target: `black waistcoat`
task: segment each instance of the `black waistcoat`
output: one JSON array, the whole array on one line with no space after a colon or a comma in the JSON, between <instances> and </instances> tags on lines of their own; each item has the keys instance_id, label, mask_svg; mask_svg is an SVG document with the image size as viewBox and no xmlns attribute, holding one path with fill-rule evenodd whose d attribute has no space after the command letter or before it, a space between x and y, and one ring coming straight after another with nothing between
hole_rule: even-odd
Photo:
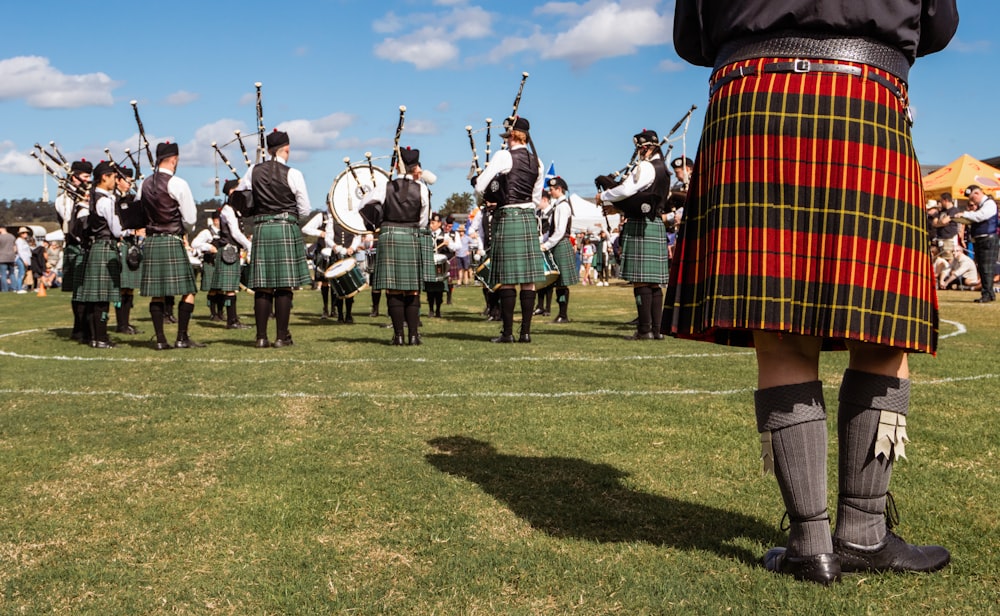
<instances>
[{"instance_id":1,"label":"black waistcoat","mask_svg":"<svg viewBox=\"0 0 1000 616\"><path fill-rule=\"evenodd\" d=\"M383 205L383 223L411 224L415 225L419 223L422 206L420 184L413 180L405 178L398 178L386 184L386 196Z\"/></svg>"},{"instance_id":2,"label":"black waistcoat","mask_svg":"<svg viewBox=\"0 0 1000 616\"><path fill-rule=\"evenodd\" d=\"M669 192L669 181L670 177L663 160L659 158L649 161L654 168L655 174L653 183L647 189L613 204L621 210L627 218L637 218L644 217L652 219L662 213L666 196Z\"/></svg>"},{"instance_id":3,"label":"black waistcoat","mask_svg":"<svg viewBox=\"0 0 1000 616\"><path fill-rule=\"evenodd\" d=\"M258 215L275 215L285 213L297 215L298 211L296 198L289 185L288 178L289 167L274 160L269 160L254 166L251 178L251 182L253 201L253 214Z\"/></svg>"},{"instance_id":4,"label":"black waistcoat","mask_svg":"<svg viewBox=\"0 0 1000 616\"><path fill-rule=\"evenodd\" d=\"M512 159L512 170L507 174L506 201L500 205L518 203L529 203L533 201L533 190L539 174L537 157L525 148L518 148L510 151Z\"/></svg>"},{"instance_id":5,"label":"black waistcoat","mask_svg":"<svg viewBox=\"0 0 1000 616\"><path fill-rule=\"evenodd\" d=\"M168 194L167 184L173 175L158 171L143 181L141 193L141 204L147 218L146 230L147 234L182 234L184 229L179 203Z\"/></svg>"}]
</instances>

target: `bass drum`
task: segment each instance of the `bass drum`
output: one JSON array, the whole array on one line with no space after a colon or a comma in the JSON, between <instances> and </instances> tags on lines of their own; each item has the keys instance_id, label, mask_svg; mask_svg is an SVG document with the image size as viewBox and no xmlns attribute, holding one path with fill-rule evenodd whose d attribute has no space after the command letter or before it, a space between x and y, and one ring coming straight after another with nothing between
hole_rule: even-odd
<instances>
[{"instance_id":1,"label":"bass drum","mask_svg":"<svg viewBox=\"0 0 1000 616\"><path fill-rule=\"evenodd\" d=\"M560 271L553 254L549 251L542 251L544 267L544 279L540 281L536 282L536 290L543 289L553 284L559 279Z\"/></svg>"},{"instance_id":2,"label":"bass drum","mask_svg":"<svg viewBox=\"0 0 1000 616\"><path fill-rule=\"evenodd\" d=\"M360 203L365 194L378 187L383 187L388 183L390 178L388 172L376 166L370 166L366 162L352 164L350 169L345 169L335 179L327 195L327 205L330 212L337 222L351 233L364 235L371 232L366 228L360 213ZM357 180L353 177L357 174Z\"/></svg>"}]
</instances>

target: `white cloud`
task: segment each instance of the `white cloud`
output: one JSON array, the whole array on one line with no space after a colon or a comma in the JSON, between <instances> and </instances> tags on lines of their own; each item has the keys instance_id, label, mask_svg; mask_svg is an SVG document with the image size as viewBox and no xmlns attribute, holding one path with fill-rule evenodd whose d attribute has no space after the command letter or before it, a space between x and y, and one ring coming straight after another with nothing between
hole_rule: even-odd
<instances>
[{"instance_id":1,"label":"white cloud","mask_svg":"<svg viewBox=\"0 0 1000 616\"><path fill-rule=\"evenodd\" d=\"M299 119L279 123L276 128L289 134L293 155L295 151L316 151L328 149L335 140L339 138L345 128L350 127L356 120L356 116L345 113L339 112L314 120Z\"/></svg>"},{"instance_id":2,"label":"white cloud","mask_svg":"<svg viewBox=\"0 0 1000 616\"><path fill-rule=\"evenodd\" d=\"M76 108L88 106L109 106L113 104L112 91L122 83L113 80L106 74L101 72L79 75L68 75L51 66L47 58L36 56L20 56L0 60L0 100L24 99L30 106L38 108Z\"/></svg>"},{"instance_id":3,"label":"white cloud","mask_svg":"<svg viewBox=\"0 0 1000 616\"><path fill-rule=\"evenodd\" d=\"M604 58L635 54L641 46L668 44L672 38L672 24L668 16L658 14L653 7L624 8L616 4L608 4L600 7L582 19L569 30L556 36L551 45L541 56L547 59L564 59L575 67L583 67Z\"/></svg>"},{"instance_id":4,"label":"white cloud","mask_svg":"<svg viewBox=\"0 0 1000 616\"><path fill-rule=\"evenodd\" d=\"M389 12L374 22L372 26L373 31L380 34L389 34L397 32L403 29L403 20L393 12Z\"/></svg>"},{"instance_id":5,"label":"white cloud","mask_svg":"<svg viewBox=\"0 0 1000 616\"><path fill-rule=\"evenodd\" d=\"M399 35L386 38L374 47L376 57L394 62L409 62L419 70L437 68L454 62L460 57L460 51L456 43L462 40L482 39L492 35L493 15L479 7L469 7L460 2L440 2L436 4L449 8L444 12L415 13L402 20L393 13L388 14L372 27L376 32L386 34L391 33ZM412 25L416 30L403 33L406 25Z\"/></svg>"},{"instance_id":6,"label":"white cloud","mask_svg":"<svg viewBox=\"0 0 1000 616\"><path fill-rule=\"evenodd\" d=\"M26 153L17 150L14 143L8 140L0 142L0 173L16 175L39 175L43 173L43 169L37 160Z\"/></svg>"},{"instance_id":7,"label":"white cloud","mask_svg":"<svg viewBox=\"0 0 1000 616\"><path fill-rule=\"evenodd\" d=\"M686 69L688 67L685 63L669 59L664 59L659 63L658 68L660 71L667 72L678 72Z\"/></svg>"},{"instance_id":8,"label":"white cloud","mask_svg":"<svg viewBox=\"0 0 1000 616\"><path fill-rule=\"evenodd\" d=\"M201 95L183 90L181 90L168 95L165 99L166 104L173 106L183 106L191 103L198 99Z\"/></svg>"},{"instance_id":9,"label":"white cloud","mask_svg":"<svg viewBox=\"0 0 1000 616\"><path fill-rule=\"evenodd\" d=\"M436 68L458 59L459 51L457 46L443 38L444 33L440 30L436 30L428 28L400 38L388 38L376 46L375 55L380 58L395 62L408 62L413 64L418 70Z\"/></svg>"},{"instance_id":10,"label":"white cloud","mask_svg":"<svg viewBox=\"0 0 1000 616\"><path fill-rule=\"evenodd\" d=\"M949 42L948 49L956 51L960 53L983 54L988 53L993 49L993 43L989 40L983 40L969 41L955 37Z\"/></svg>"}]
</instances>

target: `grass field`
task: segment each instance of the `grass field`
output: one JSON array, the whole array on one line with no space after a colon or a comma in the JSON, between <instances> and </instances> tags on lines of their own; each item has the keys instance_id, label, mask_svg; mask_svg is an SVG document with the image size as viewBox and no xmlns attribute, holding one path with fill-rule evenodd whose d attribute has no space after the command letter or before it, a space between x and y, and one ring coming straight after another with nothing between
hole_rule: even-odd
<instances>
[{"instance_id":1,"label":"grass field","mask_svg":"<svg viewBox=\"0 0 1000 616\"><path fill-rule=\"evenodd\" d=\"M480 290L460 287L443 320L424 318L424 346L391 348L385 318L356 317L353 327L320 320L318 292L296 293L291 348L254 350L254 330L230 331L210 322L200 294L190 336L208 348L155 353L143 300L132 319L147 335L116 337L118 349L97 350L69 342L70 309L66 294L0 296L0 614L147 614L975 614L1000 613L1000 536L997 511L1000 488L1000 305L973 305L973 293L944 292L939 356L911 358L913 393L906 460L896 465L892 488L903 519L898 532L911 542L942 543L953 551L952 565L933 575L856 575L829 589L769 574L758 563L765 550L786 540L778 527L783 511L773 477L761 477L752 407L755 364L750 351L682 341L628 342L621 339L635 311L628 287L573 287L570 325L536 321L531 345L491 345L498 328L482 320ZM835 426L836 393L846 355L829 354L822 365L831 425ZM241 296L242 319L252 323L250 296ZM370 306L366 292L354 312L366 316ZM835 470L836 440L829 453Z\"/></svg>"}]
</instances>

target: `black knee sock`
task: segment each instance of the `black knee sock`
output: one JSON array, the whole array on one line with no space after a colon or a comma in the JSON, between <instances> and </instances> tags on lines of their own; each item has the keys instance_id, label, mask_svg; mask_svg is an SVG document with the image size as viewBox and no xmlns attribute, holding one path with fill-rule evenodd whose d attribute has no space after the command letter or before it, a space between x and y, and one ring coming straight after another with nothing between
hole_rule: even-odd
<instances>
[{"instance_id":1,"label":"black knee sock","mask_svg":"<svg viewBox=\"0 0 1000 616\"><path fill-rule=\"evenodd\" d=\"M174 296L166 296L164 299L164 314L167 316L173 316L174 312L175 300Z\"/></svg>"},{"instance_id":2,"label":"black knee sock","mask_svg":"<svg viewBox=\"0 0 1000 616\"><path fill-rule=\"evenodd\" d=\"M72 301L72 308L74 317L73 334L74 338L87 339L88 334L90 327L87 317L86 304L82 302Z\"/></svg>"},{"instance_id":3,"label":"black knee sock","mask_svg":"<svg viewBox=\"0 0 1000 616\"><path fill-rule=\"evenodd\" d=\"M526 335L530 334L531 324L537 293L535 290L527 290L521 289L519 298L521 306L522 320L520 331L521 335Z\"/></svg>"},{"instance_id":4,"label":"black knee sock","mask_svg":"<svg viewBox=\"0 0 1000 616\"><path fill-rule=\"evenodd\" d=\"M517 290L513 288L502 288L495 293L499 298L499 302L502 321L502 334L508 336L512 335L513 321L514 313L517 301Z\"/></svg>"},{"instance_id":5,"label":"black knee sock","mask_svg":"<svg viewBox=\"0 0 1000 616\"><path fill-rule=\"evenodd\" d=\"M324 313L329 313L329 309L330 287L322 283L320 287Z\"/></svg>"},{"instance_id":6,"label":"black knee sock","mask_svg":"<svg viewBox=\"0 0 1000 616\"><path fill-rule=\"evenodd\" d=\"M345 315L345 319L351 319L353 318L352 314L354 301L353 297L344 299L345 312L346 311Z\"/></svg>"},{"instance_id":7,"label":"black knee sock","mask_svg":"<svg viewBox=\"0 0 1000 616\"><path fill-rule=\"evenodd\" d=\"M402 294L394 293L389 293L386 298L387 304L387 308L394 332L394 336L403 336L406 319L405 310L405 300Z\"/></svg>"},{"instance_id":8,"label":"black knee sock","mask_svg":"<svg viewBox=\"0 0 1000 616\"><path fill-rule=\"evenodd\" d=\"M652 307L652 291L650 287L646 286L634 287L634 294L637 308L638 324L638 333L643 334L651 332L652 322L651 305Z\"/></svg>"},{"instance_id":9,"label":"black knee sock","mask_svg":"<svg viewBox=\"0 0 1000 616\"><path fill-rule=\"evenodd\" d=\"M419 331L420 312L420 298L419 294L408 294L404 296L404 313L409 337L417 335Z\"/></svg>"},{"instance_id":10,"label":"black knee sock","mask_svg":"<svg viewBox=\"0 0 1000 616\"><path fill-rule=\"evenodd\" d=\"M259 291L255 293L254 311L256 328L256 335L257 339L268 339L267 331L268 323L272 310L273 299L272 294Z\"/></svg>"},{"instance_id":11,"label":"black knee sock","mask_svg":"<svg viewBox=\"0 0 1000 616\"><path fill-rule=\"evenodd\" d=\"M290 337L289 324L292 307L293 293L289 290L279 290L274 292L274 306L276 325L276 339L285 339Z\"/></svg>"},{"instance_id":12,"label":"black knee sock","mask_svg":"<svg viewBox=\"0 0 1000 616\"><path fill-rule=\"evenodd\" d=\"M149 305L149 311L152 321L157 342L163 344L167 343L164 331L164 323L165 311L164 302L160 301L151 301Z\"/></svg>"},{"instance_id":13,"label":"black knee sock","mask_svg":"<svg viewBox=\"0 0 1000 616\"><path fill-rule=\"evenodd\" d=\"M657 333L661 333L661 326L663 310L663 290L658 286L651 287L651 294L650 298L651 302L650 308L651 322L651 331Z\"/></svg>"},{"instance_id":14,"label":"black knee sock","mask_svg":"<svg viewBox=\"0 0 1000 616\"><path fill-rule=\"evenodd\" d=\"M552 301L555 289L551 286L544 290L545 299L545 303L544 312L551 313Z\"/></svg>"},{"instance_id":15,"label":"black knee sock","mask_svg":"<svg viewBox=\"0 0 1000 616\"><path fill-rule=\"evenodd\" d=\"M372 312L379 313L379 309L382 295L382 291L372 291L371 296L372 294Z\"/></svg>"},{"instance_id":16,"label":"black knee sock","mask_svg":"<svg viewBox=\"0 0 1000 616\"><path fill-rule=\"evenodd\" d=\"M237 309L237 296L234 295L230 296L226 296L227 298L225 302L227 317L227 324L232 325L239 321Z\"/></svg>"},{"instance_id":17,"label":"black knee sock","mask_svg":"<svg viewBox=\"0 0 1000 616\"><path fill-rule=\"evenodd\" d=\"M558 316L562 318L568 318L567 314L568 310L569 295L570 291L568 287L561 287L555 290L559 312Z\"/></svg>"},{"instance_id":18,"label":"black knee sock","mask_svg":"<svg viewBox=\"0 0 1000 616\"><path fill-rule=\"evenodd\" d=\"M194 308L193 303L182 301L178 307L178 319L177 340L179 341L188 339L188 327Z\"/></svg>"}]
</instances>

